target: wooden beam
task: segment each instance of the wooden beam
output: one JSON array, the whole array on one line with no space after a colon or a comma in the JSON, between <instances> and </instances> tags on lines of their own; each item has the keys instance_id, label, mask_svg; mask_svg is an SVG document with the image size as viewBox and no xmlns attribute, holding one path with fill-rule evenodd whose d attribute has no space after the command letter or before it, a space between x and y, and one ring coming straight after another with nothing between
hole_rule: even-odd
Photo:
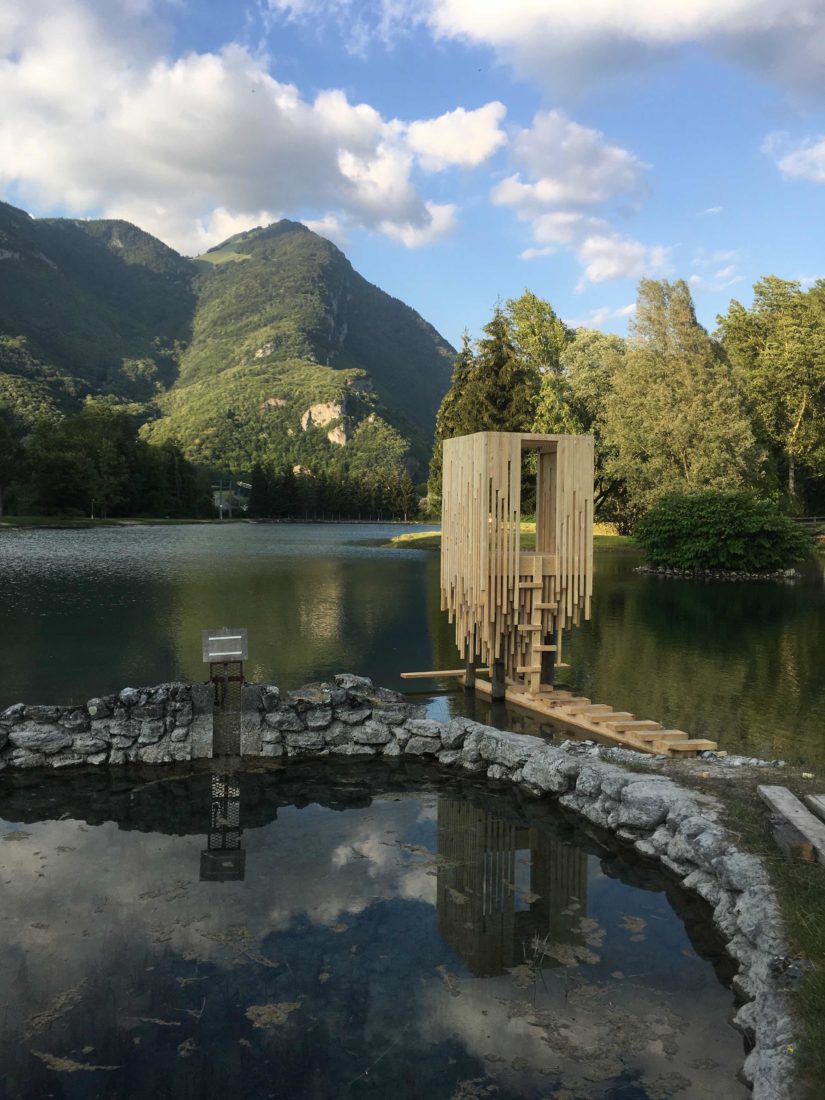
<instances>
[{"instance_id":1,"label":"wooden beam","mask_svg":"<svg viewBox=\"0 0 825 1100\"><path fill-rule=\"evenodd\" d=\"M820 863L825 865L825 824L812 814L794 794L783 786L760 785L757 789L758 794L769 807L788 821L810 842Z\"/></svg>"},{"instance_id":2,"label":"wooden beam","mask_svg":"<svg viewBox=\"0 0 825 1100\"><path fill-rule=\"evenodd\" d=\"M465 668L459 669L436 670L424 671L404 672L400 673L400 678L405 679L440 678L464 677L465 673ZM477 668L476 672L489 673L489 668Z\"/></svg>"},{"instance_id":3,"label":"wooden beam","mask_svg":"<svg viewBox=\"0 0 825 1100\"><path fill-rule=\"evenodd\" d=\"M823 821L825 821L825 794L808 794L804 796L804 801L812 812Z\"/></svg>"}]
</instances>

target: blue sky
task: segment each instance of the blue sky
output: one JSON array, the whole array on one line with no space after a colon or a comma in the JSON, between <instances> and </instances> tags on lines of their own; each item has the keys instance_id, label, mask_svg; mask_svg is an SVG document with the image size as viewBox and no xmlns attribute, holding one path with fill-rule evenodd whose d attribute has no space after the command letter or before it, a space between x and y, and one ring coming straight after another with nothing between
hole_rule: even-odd
<instances>
[{"instance_id":1,"label":"blue sky","mask_svg":"<svg viewBox=\"0 0 825 1100\"><path fill-rule=\"evenodd\" d=\"M684 278L691 283L700 318L710 329L733 296L749 303L753 281L768 273L809 281L823 276L823 202L825 187L825 2L818 0L559 0L10 0L0 0L0 195L35 214L126 217L191 255L242 229L285 216L302 220L340 245L363 275L416 308L456 345L465 326L476 336L496 303L528 288L547 298L568 322L624 332L641 276Z\"/></svg>"}]
</instances>

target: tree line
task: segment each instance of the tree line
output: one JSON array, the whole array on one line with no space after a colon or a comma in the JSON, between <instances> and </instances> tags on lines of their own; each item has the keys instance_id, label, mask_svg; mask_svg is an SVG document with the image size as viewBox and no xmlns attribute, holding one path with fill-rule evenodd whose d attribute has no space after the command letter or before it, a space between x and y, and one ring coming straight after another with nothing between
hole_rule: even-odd
<instances>
[{"instance_id":1,"label":"tree line","mask_svg":"<svg viewBox=\"0 0 825 1100\"><path fill-rule=\"evenodd\" d=\"M257 465L252 470L247 514L254 518L287 519L349 519L378 520L418 518L419 496L408 472L405 468L385 469L353 476L340 470L311 474L298 468Z\"/></svg>"},{"instance_id":2,"label":"tree line","mask_svg":"<svg viewBox=\"0 0 825 1100\"><path fill-rule=\"evenodd\" d=\"M25 438L0 417L0 515L5 510L20 515L82 515L102 518L136 515L151 517L196 517L213 515L209 478L187 461L173 440L154 447L139 439L136 420L127 412L100 401L89 399L76 417L40 419Z\"/></svg>"},{"instance_id":3,"label":"tree line","mask_svg":"<svg viewBox=\"0 0 825 1100\"><path fill-rule=\"evenodd\" d=\"M642 280L627 339L585 328L571 329L557 316L550 303L529 292L496 307L482 337L473 343L467 334L454 363L452 385L439 410L426 506L434 514L440 510L442 440L480 430L594 434L596 463L595 492L596 515L628 531L652 503L667 493L748 489L780 503L788 512L825 511L825 279L804 290L799 283L770 276L756 284L750 309L734 300L711 335L698 322L689 288L684 281Z\"/></svg>"}]
</instances>

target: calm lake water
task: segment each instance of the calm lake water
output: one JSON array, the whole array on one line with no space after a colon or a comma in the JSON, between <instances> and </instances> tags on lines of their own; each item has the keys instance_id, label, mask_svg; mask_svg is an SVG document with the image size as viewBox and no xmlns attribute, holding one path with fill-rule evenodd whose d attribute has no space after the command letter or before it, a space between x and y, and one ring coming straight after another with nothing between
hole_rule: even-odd
<instances>
[{"instance_id":1,"label":"calm lake water","mask_svg":"<svg viewBox=\"0 0 825 1100\"><path fill-rule=\"evenodd\" d=\"M438 553L385 549L369 544L405 530L397 526L227 524L61 531L0 530L0 703L82 701L96 694L178 678L203 679L199 630L224 624L250 628L249 679L272 681L287 689L346 669L371 676L377 683L403 690L438 689L438 684L399 681L400 671L453 667L459 662L450 629L438 606ZM825 585L821 566L811 566L799 582L703 583L657 579L632 572L639 559L632 551L597 551L593 620L574 633L566 654L571 666L558 677L592 698L718 741L723 749L821 766L825 762ZM433 713L440 715L476 708L483 719L490 708L460 693L431 702ZM497 709L491 717L496 724L519 725L519 717Z\"/></svg>"},{"instance_id":2,"label":"calm lake water","mask_svg":"<svg viewBox=\"0 0 825 1100\"><path fill-rule=\"evenodd\" d=\"M521 806L509 792L469 781L433 781L422 765L353 767L340 761L219 775L204 767L159 772L0 777L0 1095L9 1100L215 1097L408 1100L540 1100L551 1095L606 1100L735 1100L748 1094L734 1077L743 1057L742 1039L726 1022L733 1006L726 964L707 935L708 913L640 866L599 847L539 802Z\"/></svg>"}]
</instances>

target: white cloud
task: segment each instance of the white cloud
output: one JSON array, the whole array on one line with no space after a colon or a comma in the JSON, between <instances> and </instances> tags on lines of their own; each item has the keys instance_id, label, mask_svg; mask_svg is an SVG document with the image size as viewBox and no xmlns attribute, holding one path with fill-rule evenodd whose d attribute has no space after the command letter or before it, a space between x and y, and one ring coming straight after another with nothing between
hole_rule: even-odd
<instances>
[{"instance_id":1,"label":"white cloud","mask_svg":"<svg viewBox=\"0 0 825 1100\"><path fill-rule=\"evenodd\" d=\"M615 231L602 211L618 198L637 203L646 191L645 173L648 166L628 150L607 141L603 133L574 122L560 111L537 112L531 127L520 131L511 141L511 154L520 171L505 178L491 191L494 204L511 207L520 220L529 224L536 246L523 251L520 258L530 260L552 254L558 245L575 251L584 271L580 284L659 273L666 268L667 250L659 246L647 246Z\"/></svg>"},{"instance_id":2,"label":"white cloud","mask_svg":"<svg viewBox=\"0 0 825 1100\"><path fill-rule=\"evenodd\" d=\"M825 136L804 139L795 143L784 132L775 132L768 135L762 145L762 151L773 158L782 175L790 179L800 179L818 183L825 183Z\"/></svg>"},{"instance_id":3,"label":"white cloud","mask_svg":"<svg viewBox=\"0 0 825 1100\"><path fill-rule=\"evenodd\" d=\"M128 218L188 253L199 252L233 232L282 213L321 218L328 229L362 227L384 233L410 247L433 242L456 224L454 207L426 201L412 178L417 156L447 162L446 132L463 121L469 134L464 146L455 150L454 163L477 164L504 139L497 126L504 109L500 103L419 123L415 150L408 143L408 122L384 118L371 105L351 103L341 90L325 90L310 101L295 86L272 78L263 59L234 43L215 53L191 53L173 60L163 50L163 29L149 0L109 7L99 0L4 0L0 23L0 192L13 188L21 201L38 209L63 208L77 214Z\"/></svg>"},{"instance_id":4,"label":"white cloud","mask_svg":"<svg viewBox=\"0 0 825 1100\"><path fill-rule=\"evenodd\" d=\"M590 236L583 241L578 250L579 258L583 266L583 275L578 286L581 290L586 282L597 283L618 278L634 278L649 277L666 274L669 267L669 250L661 246L649 247L634 239L615 233Z\"/></svg>"},{"instance_id":5,"label":"white cloud","mask_svg":"<svg viewBox=\"0 0 825 1100\"><path fill-rule=\"evenodd\" d=\"M692 265L697 271L688 278L689 285L695 289L718 293L744 280L744 276L739 273L739 253L735 250L708 250L700 247L693 256Z\"/></svg>"},{"instance_id":6,"label":"white cloud","mask_svg":"<svg viewBox=\"0 0 825 1100\"><path fill-rule=\"evenodd\" d=\"M649 0L629 4L622 0L511 0L506 5L497 0L431 0L427 16L434 35L492 49L500 60L512 66L516 72L554 90L581 90L615 73L636 71L640 64L655 61L686 46L698 46L752 68L790 88L822 94L822 66L825 61L825 7L820 0L685 0L678 4Z\"/></svg>"},{"instance_id":7,"label":"white cloud","mask_svg":"<svg viewBox=\"0 0 825 1100\"><path fill-rule=\"evenodd\" d=\"M332 242L342 249L346 247L348 240L345 228L340 218L334 214L329 213L318 219L304 219L303 222L309 229Z\"/></svg>"},{"instance_id":8,"label":"white cloud","mask_svg":"<svg viewBox=\"0 0 825 1100\"><path fill-rule=\"evenodd\" d=\"M437 171L455 165L476 167L486 160L508 140L499 125L507 113L505 106L496 100L480 108L470 111L459 108L428 121L416 121L410 124L407 130L407 145L418 156L423 169L430 171Z\"/></svg>"},{"instance_id":9,"label":"white cloud","mask_svg":"<svg viewBox=\"0 0 825 1100\"><path fill-rule=\"evenodd\" d=\"M724 208L720 205L719 205L706 208L700 212L699 216L716 216L722 213Z\"/></svg>"}]
</instances>

